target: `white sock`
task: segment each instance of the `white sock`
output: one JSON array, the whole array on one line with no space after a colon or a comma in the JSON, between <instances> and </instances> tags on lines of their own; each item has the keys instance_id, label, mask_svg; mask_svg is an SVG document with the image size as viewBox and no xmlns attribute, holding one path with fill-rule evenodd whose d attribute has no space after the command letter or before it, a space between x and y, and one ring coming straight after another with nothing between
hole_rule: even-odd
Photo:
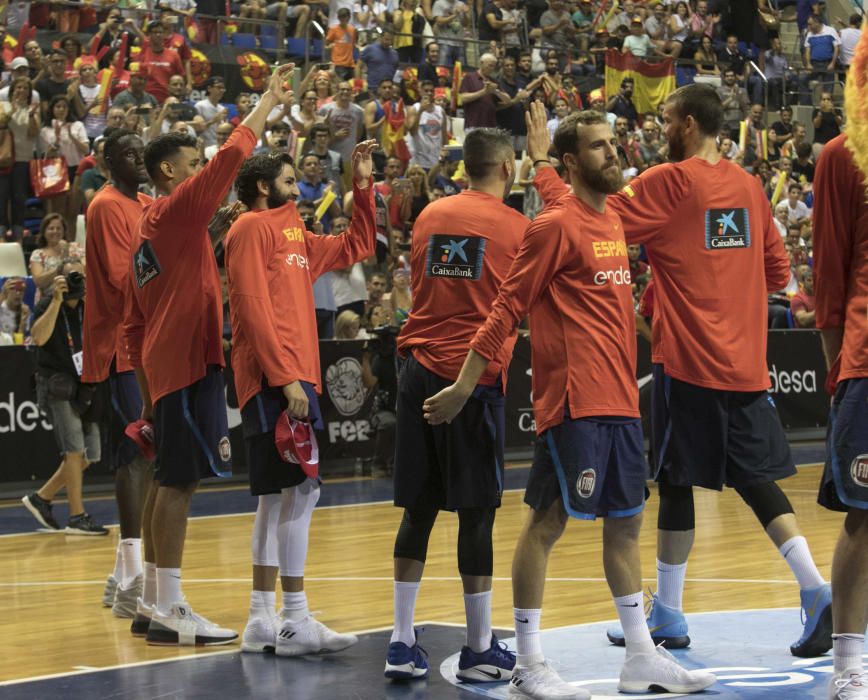
<instances>
[{"instance_id":1,"label":"white sock","mask_svg":"<svg viewBox=\"0 0 868 700\"><path fill-rule=\"evenodd\" d=\"M304 591L298 592L282 592L282 609L281 613L284 619L293 622L299 622L309 615L308 602Z\"/></svg>"},{"instance_id":2,"label":"white sock","mask_svg":"<svg viewBox=\"0 0 868 700\"><path fill-rule=\"evenodd\" d=\"M123 564L123 574L121 584L121 588L125 590L129 590L138 576L142 575L142 561L141 538L127 538L121 540L120 545Z\"/></svg>"},{"instance_id":3,"label":"white sock","mask_svg":"<svg viewBox=\"0 0 868 700\"><path fill-rule=\"evenodd\" d=\"M156 568L157 590L157 608L160 614L167 615L171 612L171 606L184 600L181 590L181 568Z\"/></svg>"},{"instance_id":4,"label":"white sock","mask_svg":"<svg viewBox=\"0 0 868 700\"><path fill-rule=\"evenodd\" d=\"M863 659L865 636L857 634L832 634L833 645L834 673L840 673L852 669L862 670L863 666Z\"/></svg>"},{"instance_id":5,"label":"white sock","mask_svg":"<svg viewBox=\"0 0 868 700\"><path fill-rule=\"evenodd\" d=\"M394 581L393 595L394 605L394 627L391 638L389 643L401 642L412 648L416 643L416 637L413 625L416 600L420 586L420 582L408 582Z\"/></svg>"},{"instance_id":6,"label":"white sock","mask_svg":"<svg viewBox=\"0 0 868 700\"><path fill-rule=\"evenodd\" d=\"M680 564L668 564L657 559L657 595L660 602L664 605L678 611L682 611L682 598L687 566L687 562Z\"/></svg>"},{"instance_id":7,"label":"white sock","mask_svg":"<svg viewBox=\"0 0 868 700\"><path fill-rule=\"evenodd\" d=\"M806 539L802 536L795 536L788 540L778 549L790 567L798 582L801 589L811 589L824 585L825 581L819 572L814 562Z\"/></svg>"},{"instance_id":8,"label":"white sock","mask_svg":"<svg viewBox=\"0 0 868 700\"><path fill-rule=\"evenodd\" d=\"M479 653L486 651L491 647L492 632L491 627L491 590L473 594L464 594L464 600L467 626L466 631L466 643L474 652Z\"/></svg>"},{"instance_id":9,"label":"white sock","mask_svg":"<svg viewBox=\"0 0 868 700\"><path fill-rule=\"evenodd\" d=\"M652 640L645 616L643 596L641 591L625 596L613 598L624 634L627 654L640 653L654 653L655 646Z\"/></svg>"},{"instance_id":10,"label":"white sock","mask_svg":"<svg viewBox=\"0 0 868 700\"><path fill-rule=\"evenodd\" d=\"M274 614L276 601L276 595L275 591L265 591L251 590L249 616L251 618L260 617L269 618Z\"/></svg>"},{"instance_id":11,"label":"white sock","mask_svg":"<svg viewBox=\"0 0 868 700\"><path fill-rule=\"evenodd\" d=\"M514 616L516 633L517 653L517 666L525 668L545 661L541 646L539 629L540 625L541 609L524 609L514 608Z\"/></svg>"},{"instance_id":12,"label":"white sock","mask_svg":"<svg viewBox=\"0 0 868 700\"><path fill-rule=\"evenodd\" d=\"M156 567L155 563L149 562L145 562L143 567L144 571L144 582L142 599L145 604L152 606L156 605L157 593L157 588Z\"/></svg>"},{"instance_id":13,"label":"white sock","mask_svg":"<svg viewBox=\"0 0 868 700\"><path fill-rule=\"evenodd\" d=\"M119 540L116 551L116 558L114 568L112 574L116 581L120 582L123 577L123 559L122 544L123 540Z\"/></svg>"}]
</instances>

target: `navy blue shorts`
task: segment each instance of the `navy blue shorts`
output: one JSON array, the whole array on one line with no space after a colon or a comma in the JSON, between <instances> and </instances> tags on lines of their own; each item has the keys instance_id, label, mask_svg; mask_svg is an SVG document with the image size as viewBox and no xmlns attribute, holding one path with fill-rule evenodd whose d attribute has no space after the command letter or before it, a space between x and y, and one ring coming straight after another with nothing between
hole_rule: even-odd
<instances>
[{"instance_id":1,"label":"navy blue shorts","mask_svg":"<svg viewBox=\"0 0 868 700\"><path fill-rule=\"evenodd\" d=\"M280 414L285 411L288 404L280 388L270 387L263 381L262 390L245 404L241 411L251 493L255 496L280 493L282 489L292 487L304 482L307 478L299 465L283 461L275 445L275 427ZM306 382L300 382L309 400L309 413L314 429L324 429L318 399L313 386Z\"/></svg>"},{"instance_id":2,"label":"navy blue shorts","mask_svg":"<svg viewBox=\"0 0 868 700\"><path fill-rule=\"evenodd\" d=\"M222 370L217 365L209 365L203 378L191 385L171 393L158 400L154 407L154 419L156 455L155 480L164 486L179 486L193 484L204 478L215 476L226 477L231 476L231 453L224 382Z\"/></svg>"},{"instance_id":3,"label":"navy blue shorts","mask_svg":"<svg viewBox=\"0 0 868 700\"><path fill-rule=\"evenodd\" d=\"M722 486L739 487L780 480L796 473L790 449L772 397L767 391L751 392L722 391L701 387L672 378L665 374L662 365L655 364L652 398L652 469L656 480L679 486L695 486L722 491Z\"/></svg>"},{"instance_id":4,"label":"navy blue shorts","mask_svg":"<svg viewBox=\"0 0 868 700\"><path fill-rule=\"evenodd\" d=\"M841 381L838 385L831 409L827 433L827 457L818 499L819 504L831 510L845 512L851 508L868 510L868 377Z\"/></svg>"},{"instance_id":5,"label":"navy blue shorts","mask_svg":"<svg viewBox=\"0 0 868 700\"><path fill-rule=\"evenodd\" d=\"M648 494L646 483L649 473L644 454L644 443L640 419L595 417L575 419L565 418L564 422L546 431L537 439L534 457L525 492L525 502L537 512L544 512L560 497L566 511L571 517L590 520L600 517L630 517L643 511Z\"/></svg>"},{"instance_id":6,"label":"navy blue shorts","mask_svg":"<svg viewBox=\"0 0 868 700\"><path fill-rule=\"evenodd\" d=\"M504 471L505 400L500 387L479 386L460 412L450 423L432 426L425 420L422 409L423 401L454 382L432 374L411 355L403 363L398 380L396 441L396 455L394 467L394 504L407 509L431 507L447 510L499 507L502 498Z\"/></svg>"},{"instance_id":7,"label":"navy blue shorts","mask_svg":"<svg viewBox=\"0 0 868 700\"><path fill-rule=\"evenodd\" d=\"M115 371L113 362L109 375L108 380L112 410L109 419L109 428L107 438L108 445L107 456L110 461L110 467L114 470L130 465L134 459L141 456L140 450L136 445L124 432L127 426L141 417L143 403L139 387L134 372L130 371L119 373Z\"/></svg>"}]
</instances>

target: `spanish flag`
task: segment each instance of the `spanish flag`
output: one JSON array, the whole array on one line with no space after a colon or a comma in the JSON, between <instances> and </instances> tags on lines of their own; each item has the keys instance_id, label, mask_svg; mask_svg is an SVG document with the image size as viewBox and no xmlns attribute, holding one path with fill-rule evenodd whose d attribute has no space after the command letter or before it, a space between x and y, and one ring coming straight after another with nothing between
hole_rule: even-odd
<instances>
[{"instance_id":1,"label":"spanish flag","mask_svg":"<svg viewBox=\"0 0 868 700\"><path fill-rule=\"evenodd\" d=\"M615 95L619 91L622 79L629 77L634 79L633 103L640 114L656 111L657 105L676 89L675 68L671 57L652 63L640 59L629 53L622 53L616 49L609 49L605 56L605 90L607 95Z\"/></svg>"}]
</instances>

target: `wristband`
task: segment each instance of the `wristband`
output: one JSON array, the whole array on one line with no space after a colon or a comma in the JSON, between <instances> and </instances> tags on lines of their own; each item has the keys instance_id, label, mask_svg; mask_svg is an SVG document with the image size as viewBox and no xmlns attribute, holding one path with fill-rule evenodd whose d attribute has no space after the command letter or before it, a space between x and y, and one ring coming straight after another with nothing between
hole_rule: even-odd
<instances>
[{"instance_id":1,"label":"wristband","mask_svg":"<svg viewBox=\"0 0 868 700\"><path fill-rule=\"evenodd\" d=\"M546 164L549 165L551 164L549 159L537 159L533 161L533 165L536 166L536 164L541 162Z\"/></svg>"}]
</instances>

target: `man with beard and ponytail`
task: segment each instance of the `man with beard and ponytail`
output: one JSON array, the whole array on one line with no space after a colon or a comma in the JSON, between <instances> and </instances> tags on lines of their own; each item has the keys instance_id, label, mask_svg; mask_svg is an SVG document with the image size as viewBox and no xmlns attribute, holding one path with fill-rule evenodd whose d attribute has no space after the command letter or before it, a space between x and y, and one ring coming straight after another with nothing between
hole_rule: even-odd
<instances>
[{"instance_id":1,"label":"man with beard and ponytail","mask_svg":"<svg viewBox=\"0 0 868 700\"><path fill-rule=\"evenodd\" d=\"M537 699L588 699L591 693L566 682L546 663L540 641L539 627L548 556L570 517L586 520L604 517L603 556L607 580L628 638L625 662L620 676L619 691L644 693L654 686L675 693L699 692L716 682L713 674L682 669L664 649L655 647L645 623L638 539L646 497L646 467L635 377L636 359L634 316L626 245L620 220L606 200L623 185L617 154L617 141L603 114L586 111L568 115L556 130L555 145L574 191L543 211L528 227L514 262L485 323L474 336L457 381L425 401L423 409L427 421L435 425L452 421L525 316L530 316L534 413L538 439L524 500L531 508L517 545L512 568L515 625L518 657L511 681L512 694ZM545 124L544 106L534 103L531 118ZM582 352L564 352L565 348L582 348Z\"/></svg>"},{"instance_id":2,"label":"man with beard and ponytail","mask_svg":"<svg viewBox=\"0 0 868 700\"><path fill-rule=\"evenodd\" d=\"M144 143L134 132L116 129L104 143L104 158L110 172L110 181L97 193L87 210L88 302L84 317L83 382L96 383L108 380L112 406L109 434L111 462L115 472L115 492L119 515L120 537L114 573L109 577L103 602L119 617L134 617L139 596L148 605L154 605L156 592L154 554L147 511L143 522L145 496L153 479L153 464L124 432L127 426L139 419L142 411L142 399L132 366L128 361L121 345L124 304L129 282L130 242L143 210L153 199L137 190L149 180L144 163ZM144 572L142 565L142 538L144 534Z\"/></svg>"},{"instance_id":3,"label":"man with beard and ponytail","mask_svg":"<svg viewBox=\"0 0 868 700\"><path fill-rule=\"evenodd\" d=\"M233 339L232 363L243 426L251 491L259 500L252 537L253 581L248 622L242 638L242 651L292 656L339 651L357 643L354 635L336 633L315 619L308 610L303 578L311 516L321 491L310 454L308 463L288 463L275 444L278 422L291 427L294 438L303 433L312 448L314 443L313 427L323 428L317 398L322 389L312 282L325 271L347 267L375 253L376 238L371 152L379 145L371 139L356 146L351 157L354 180L354 216L349 231L338 236L320 236L307 231L293 201L299 196L295 166L287 153L259 154L248 159L241 168L236 183L240 201L250 210L234 223L225 242ZM283 595L282 616L275 614L275 585L279 568Z\"/></svg>"},{"instance_id":4,"label":"man with beard and ponytail","mask_svg":"<svg viewBox=\"0 0 868 700\"><path fill-rule=\"evenodd\" d=\"M398 353L404 358L398 384L394 503L405 510L394 544L394 623L385 670L387 678L420 679L428 674L428 664L417 643L413 617L427 553L429 535L440 510L458 511L458 568L462 579L467 620L466 642L461 651L456 677L471 682L509 680L516 658L499 643L491 630L492 529L503 488L504 395L508 365L517 333L508 333L487 373L478 377L467 405L449 426L428 427L421 412L425 397L456 380L474 332L485 319L515 257L528 220L503 202L515 178L515 164L510 133L482 127L468 134L464 143L464 163L471 187L460 194L428 204L414 225L411 255L413 309L398 338Z\"/></svg>"},{"instance_id":5,"label":"man with beard and ponytail","mask_svg":"<svg viewBox=\"0 0 868 700\"><path fill-rule=\"evenodd\" d=\"M611 199L612 208L620 215L628 244L645 244L655 281L655 332L659 341L653 344L654 396L652 403L652 435L653 473L659 484L657 591L648 620L655 642L680 649L691 644L681 602L689 553L693 544L695 524L693 486L721 490L724 485L734 488L749 506L790 567L800 587L804 621L803 635L789 647L793 656L816 657L831 648L831 591L816 567L789 500L776 482L796 472L784 431L768 389L770 385L766 362L768 293L783 289L790 279L790 266L766 197L756 178L720 156L715 141L723 119L723 106L713 87L691 84L675 91L663 104L664 130L672 162L649 169ZM543 163L535 180L545 201L555 201L567 188ZM613 644L624 644L624 633L614 628L607 633ZM545 143L535 141L534 158L545 158Z\"/></svg>"}]
</instances>

